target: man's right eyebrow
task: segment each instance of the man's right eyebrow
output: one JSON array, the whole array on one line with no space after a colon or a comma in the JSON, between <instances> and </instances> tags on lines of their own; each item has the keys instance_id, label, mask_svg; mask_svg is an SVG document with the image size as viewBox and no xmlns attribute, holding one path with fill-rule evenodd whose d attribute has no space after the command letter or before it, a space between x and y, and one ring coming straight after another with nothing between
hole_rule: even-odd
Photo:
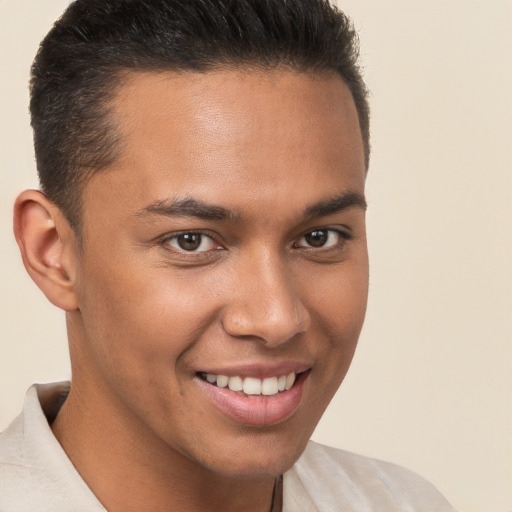
<instances>
[{"instance_id":1,"label":"man's right eyebrow","mask_svg":"<svg viewBox=\"0 0 512 512\"><path fill-rule=\"evenodd\" d=\"M197 200L190 198L184 198L182 199L169 199L157 200L144 207L137 212L136 216L142 217L155 216L153 215L168 217L193 217L205 220L224 220L235 221L239 219L239 215L234 211L221 206L213 205Z\"/></svg>"}]
</instances>

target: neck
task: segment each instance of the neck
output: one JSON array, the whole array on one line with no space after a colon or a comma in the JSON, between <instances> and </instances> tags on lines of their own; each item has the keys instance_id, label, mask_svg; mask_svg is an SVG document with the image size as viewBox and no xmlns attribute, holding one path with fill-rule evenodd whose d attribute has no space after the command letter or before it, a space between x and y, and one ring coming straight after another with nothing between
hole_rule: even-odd
<instances>
[{"instance_id":1,"label":"neck","mask_svg":"<svg viewBox=\"0 0 512 512\"><path fill-rule=\"evenodd\" d=\"M230 510L242 512L267 512L271 510L275 478L271 477L254 480L238 479L215 473L191 460L133 421L128 412L116 409L115 400L110 400L102 393L91 394L90 388L85 392L75 379L68 397L52 425L53 433L84 480L104 507L111 512L150 510L157 512L172 509L184 512L195 512L207 510L213 512ZM80 396L87 396L87 400L80 400Z\"/></svg>"}]
</instances>

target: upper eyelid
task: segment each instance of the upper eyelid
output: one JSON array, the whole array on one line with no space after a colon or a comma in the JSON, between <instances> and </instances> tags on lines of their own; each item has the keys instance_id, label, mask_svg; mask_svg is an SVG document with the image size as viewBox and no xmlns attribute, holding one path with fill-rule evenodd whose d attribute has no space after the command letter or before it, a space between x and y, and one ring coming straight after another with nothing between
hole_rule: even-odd
<instances>
[{"instance_id":1,"label":"upper eyelid","mask_svg":"<svg viewBox=\"0 0 512 512\"><path fill-rule=\"evenodd\" d=\"M196 230L192 229L190 230L182 230L174 232L168 233L159 237L158 238L160 242L165 242L169 240L177 237L181 235L190 234L196 234L204 236L209 238L218 243L220 243L218 239L219 237L212 233L212 232L199 229Z\"/></svg>"},{"instance_id":2,"label":"upper eyelid","mask_svg":"<svg viewBox=\"0 0 512 512\"><path fill-rule=\"evenodd\" d=\"M318 228L314 228L307 231L303 233L303 234L296 238L296 240L299 239L303 238L307 235L316 231L323 231L334 232L340 235L344 238L351 238L352 234L351 230L332 227L320 227Z\"/></svg>"},{"instance_id":3,"label":"upper eyelid","mask_svg":"<svg viewBox=\"0 0 512 512\"><path fill-rule=\"evenodd\" d=\"M346 226L331 226L322 226L311 228L303 232L295 239L299 239L315 231L321 231L323 230L336 232L345 237L350 238L353 236L352 229Z\"/></svg>"}]
</instances>

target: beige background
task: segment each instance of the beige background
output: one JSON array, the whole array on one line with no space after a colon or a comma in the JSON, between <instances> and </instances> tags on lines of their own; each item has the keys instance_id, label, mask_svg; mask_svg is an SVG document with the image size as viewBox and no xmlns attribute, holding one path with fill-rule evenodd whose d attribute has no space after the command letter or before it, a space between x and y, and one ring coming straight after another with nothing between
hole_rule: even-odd
<instances>
[{"instance_id":1,"label":"beige background","mask_svg":"<svg viewBox=\"0 0 512 512\"><path fill-rule=\"evenodd\" d=\"M374 1L348 0L341 5L353 17L360 30L367 81L373 93L373 158L368 182L371 291L367 321L356 358L347 379L315 433L317 440L404 464L432 480L457 507L468 512L512 512L512 171L512 2L503 0L473 1L444 0ZM0 0L0 171L0 431L20 409L25 390L33 381L51 381L69 377L63 315L49 304L24 273L11 233L11 206L17 192L36 183L27 110L28 94L26 84L29 66L39 41L66 4L65 0Z\"/></svg>"}]
</instances>

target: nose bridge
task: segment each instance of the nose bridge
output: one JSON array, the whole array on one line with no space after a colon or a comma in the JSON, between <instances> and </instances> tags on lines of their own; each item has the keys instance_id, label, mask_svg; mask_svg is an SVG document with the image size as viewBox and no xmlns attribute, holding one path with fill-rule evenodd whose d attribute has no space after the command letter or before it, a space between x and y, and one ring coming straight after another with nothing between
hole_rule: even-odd
<instances>
[{"instance_id":1,"label":"nose bridge","mask_svg":"<svg viewBox=\"0 0 512 512\"><path fill-rule=\"evenodd\" d=\"M225 330L233 336L242 337L255 337L260 339L268 345L278 345L307 330L310 322L309 314L298 292L288 267L282 256L269 250L260 249L240 259L236 267L235 284L235 290L226 309L223 321Z\"/></svg>"}]
</instances>

